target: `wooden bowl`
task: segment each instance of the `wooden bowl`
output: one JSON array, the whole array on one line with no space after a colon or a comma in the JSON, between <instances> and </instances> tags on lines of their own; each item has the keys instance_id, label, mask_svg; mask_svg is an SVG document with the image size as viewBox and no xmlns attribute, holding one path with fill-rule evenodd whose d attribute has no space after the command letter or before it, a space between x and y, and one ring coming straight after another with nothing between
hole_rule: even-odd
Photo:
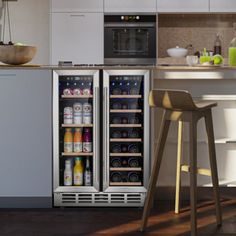
<instances>
[{"instance_id":1,"label":"wooden bowl","mask_svg":"<svg viewBox=\"0 0 236 236\"><path fill-rule=\"evenodd\" d=\"M36 54L37 48L33 46L17 45L0 45L0 61L6 64L13 65L21 65L30 62Z\"/></svg>"}]
</instances>

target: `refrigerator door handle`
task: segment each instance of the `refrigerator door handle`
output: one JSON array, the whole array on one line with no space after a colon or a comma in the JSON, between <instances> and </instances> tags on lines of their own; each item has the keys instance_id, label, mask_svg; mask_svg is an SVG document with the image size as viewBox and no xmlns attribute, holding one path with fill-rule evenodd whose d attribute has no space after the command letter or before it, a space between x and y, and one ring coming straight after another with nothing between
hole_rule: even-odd
<instances>
[{"instance_id":1,"label":"refrigerator door handle","mask_svg":"<svg viewBox=\"0 0 236 236\"><path fill-rule=\"evenodd\" d=\"M108 172L107 167L107 124L108 126L107 121L108 110L107 107L107 99L108 89L106 86L103 91L104 93L104 112L103 110L104 118L104 122L103 126L104 130L104 147L103 151L104 169L103 171L104 175L104 179L105 181L103 182L107 182L107 170Z\"/></svg>"},{"instance_id":2,"label":"refrigerator door handle","mask_svg":"<svg viewBox=\"0 0 236 236\"><path fill-rule=\"evenodd\" d=\"M95 90L95 103L96 101L95 114L96 123L95 130L95 141L96 139L95 146L95 161L96 165L94 177L97 184L99 183L99 175L98 177L99 171L99 160L98 156L99 152L99 141L100 139L98 135L99 135L99 117L98 119L99 113L99 107L98 103L99 99L99 87L96 87Z\"/></svg>"}]
</instances>

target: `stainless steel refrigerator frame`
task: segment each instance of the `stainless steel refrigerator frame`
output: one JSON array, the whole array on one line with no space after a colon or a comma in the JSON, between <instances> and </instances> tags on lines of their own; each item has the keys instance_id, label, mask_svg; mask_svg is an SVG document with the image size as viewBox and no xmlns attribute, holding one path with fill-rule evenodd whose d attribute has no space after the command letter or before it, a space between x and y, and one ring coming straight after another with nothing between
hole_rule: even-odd
<instances>
[{"instance_id":1,"label":"stainless steel refrigerator frame","mask_svg":"<svg viewBox=\"0 0 236 236\"><path fill-rule=\"evenodd\" d=\"M105 87L101 88L99 87L102 83L99 82L102 78L99 78L100 72L98 69L91 70L87 69L61 69L53 71L53 184L54 206L85 207L143 207L147 190L150 170L150 165L151 161L150 156L150 132L149 127L150 119L148 99L148 95L150 88L150 70L137 70L133 69L127 70L103 70L103 80ZM109 105L109 99L108 84L110 75L144 75L144 81L144 144L143 155L145 159L144 164L143 186L110 187L109 184L109 168L108 170L109 152L109 113L108 109ZM80 187L70 186L59 186L59 160L60 156L59 149L59 86L59 76L65 76L67 75L77 76L90 75L94 77L93 116L93 153L93 186L89 187L84 186ZM103 124L103 138L100 140L100 125ZM103 157L100 158L100 145L104 145L103 150ZM103 120L101 124L99 118L102 111L103 111ZM103 101L103 106L101 111L99 104ZM100 93L103 89L103 100L100 96ZM103 174L103 178L101 178L101 174ZM100 182L101 179L103 183Z\"/></svg>"},{"instance_id":2,"label":"stainless steel refrigerator frame","mask_svg":"<svg viewBox=\"0 0 236 236\"><path fill-rule=\"evenodd\" d=\"M130 70L103 70L103 112L104 116L103 123L103 132L104 136L103 151L103 192L117 192L121 193L125 192L132 193L136 192L137 193L146 193L147 191L150 169L150 130L149 132L150 126L150 111L148 101L148 96L150 88L150 70ZM144 126L143 147L144 147L143 152L143 159L144 157L143 164L143 186L129 186L131 187L125 186L109 186L109 163L110 159L109 152L109 146L110 142L109 137L109 124L110 124L109 120L110 116L109 107L110 107L109 100L110 95L109 92L109 76L118 76L120 75L129 76L129 75L134 76L144 76L144 102L143 106L144 122L143 121Z\"/></svg>"},{"instance_id":3,"label":"stainless steel refrigerator frame","mask_svg":"<svg viewBox=\"0 0 236 236\"><path fill-rule=\"evenodd\" d=\"M59 193L76 193L99 192L100 184L100 158L99 153L100 155L99 138L99 128L100 124L99 115L99 98L100 100L99 91L99 70L54 70L53 73L53 186L54 194ZM60 156L59 149L59 88L59 77L62 76L87 76L85 75L93 76L93 137L93 186L60 186L59 181L60 175L59 177L60 172L59 161Z\"/></svg>"}]
</instances>

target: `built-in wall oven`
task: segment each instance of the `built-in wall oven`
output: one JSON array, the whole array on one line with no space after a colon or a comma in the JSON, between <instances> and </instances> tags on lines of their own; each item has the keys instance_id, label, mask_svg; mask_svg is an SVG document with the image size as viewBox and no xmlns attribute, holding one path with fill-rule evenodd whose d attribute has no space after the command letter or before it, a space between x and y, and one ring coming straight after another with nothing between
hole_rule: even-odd
<instances>
[{"instance_id":1,"label":"built-in wall oven","mask_svg":"<svg viewBox=\"0 0 236 236\"><path fill-rule=\"evenodd\" d=\"M104 63L107 64L156 64L156 15L105 15L104 22Z\"/></svg>"}]
</instances>

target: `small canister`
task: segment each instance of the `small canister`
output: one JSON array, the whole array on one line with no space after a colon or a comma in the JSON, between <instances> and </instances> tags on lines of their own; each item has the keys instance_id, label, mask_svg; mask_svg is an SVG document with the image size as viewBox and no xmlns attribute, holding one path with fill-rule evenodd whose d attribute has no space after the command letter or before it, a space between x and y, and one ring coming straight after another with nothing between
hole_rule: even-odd
<instances>
[{"instance_id":1,"label":"small canister","mask_svg":"<svg viewBox=\"0 0 236 236\"><path fill-rule=\"evenodd\" d=\"M74 124L82 124L82 103L75 103L73 104L74 120Z\"/></svg>"},{"instance_id":2,"label":"small canister","mask_svg":"<svg viewBox=\"0 0 236 236\"><path fill-rule=\"evenodd\" d=\"M64 124L72 124L73 122L73 111L72 107L65 107L64 110Z\"/></svg>"},{"instance_id":3,"label":"small canister","mask_svg":"<svg viewBox=\"0 0 236 236\"><path fill-rule=\"evenodd\" d=\"M87 103L87 102L83 104L83 124L92 124L92 107L91 103Z\"/></svg>"}]
</instances>

